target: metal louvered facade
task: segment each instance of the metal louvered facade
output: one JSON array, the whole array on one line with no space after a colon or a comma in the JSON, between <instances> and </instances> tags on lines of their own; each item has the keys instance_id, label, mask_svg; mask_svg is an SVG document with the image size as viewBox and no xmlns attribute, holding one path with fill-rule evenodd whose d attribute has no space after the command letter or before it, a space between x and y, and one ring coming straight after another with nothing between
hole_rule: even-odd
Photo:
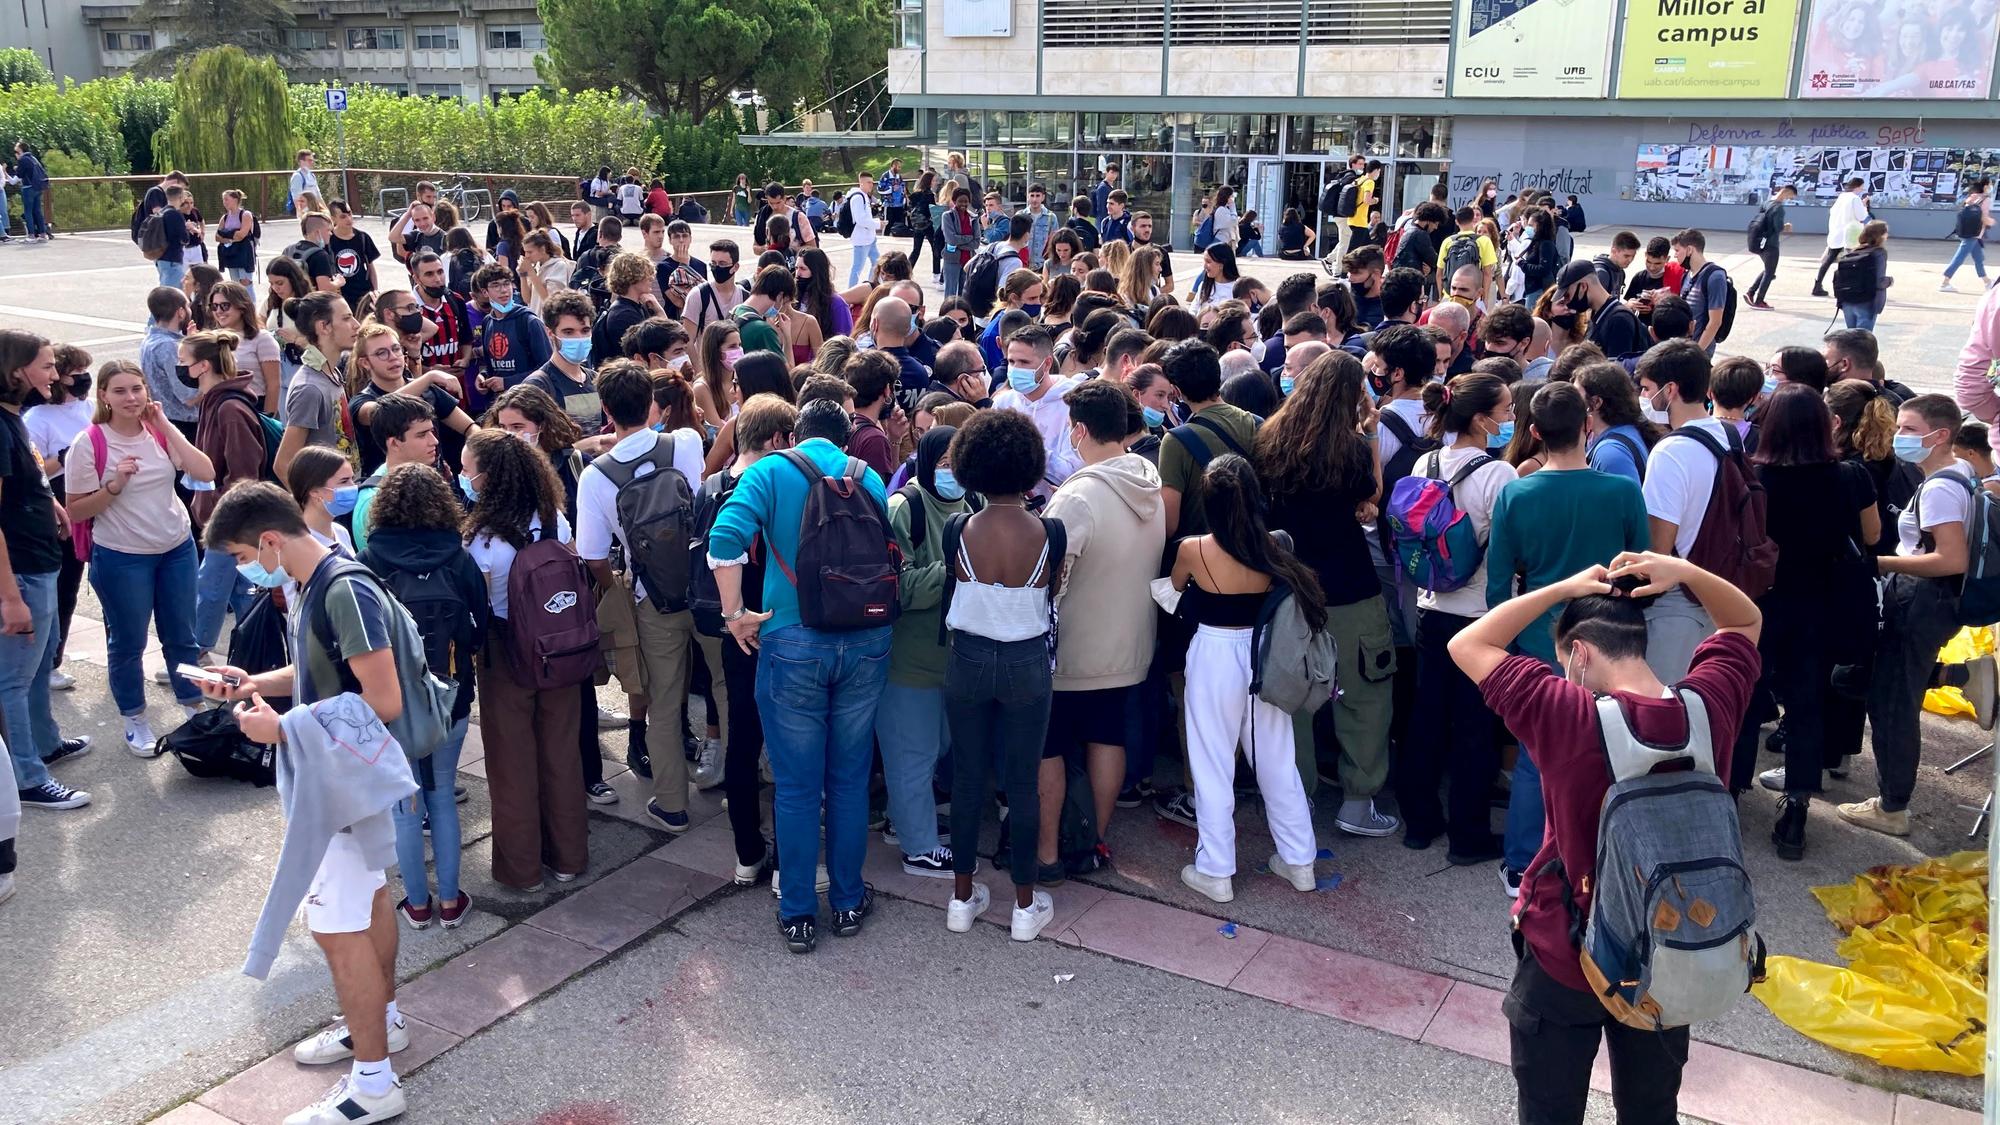
<instances>
[{"instance_id":1,"label":"metal louvered facade","mask_svg":"<svg viewBox=\"0 0 2000 1125\"><path fill-rule=\"evenodd\" d=\"M1044 0L1042 42L1045 47L1133 47L1159 44L1164 37L1172 46L1282 46L1298 44L1302 35L1311 46L1399 46L1448 43L1451 33L1453 0L1171 0L1143 0L1135 4L1107 3L1102 0Z\"/></svg>"}]
</instances>

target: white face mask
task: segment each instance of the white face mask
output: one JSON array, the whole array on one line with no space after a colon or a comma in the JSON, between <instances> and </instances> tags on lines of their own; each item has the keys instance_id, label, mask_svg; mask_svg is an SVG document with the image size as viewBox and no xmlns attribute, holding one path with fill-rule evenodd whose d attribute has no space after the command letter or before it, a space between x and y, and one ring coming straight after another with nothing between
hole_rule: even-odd
<instances>
[{"instance_id":1,"label":"white face mask","mask_svg":"<svg viewBox=\"0 0 2000 1125\"><path fill-rule=\"evenodd\" d=\"M1667 411L1654 409L1649 406L1642 409L1642 415L1646 421L1660 425L1669 425L1670 417Z\"/></svg>"},{"instance_id":2,"label":"white face mask","mask_svg":"<svg viewBox=\"0 0 2000 1125\"><path fill-rule=\"evenodd\" d=\"M1260 367L1264 362L1266 354L1266 343L1261 339L1253 342L1249 349L1251 356Z\"/></svg>"}]
</instances>

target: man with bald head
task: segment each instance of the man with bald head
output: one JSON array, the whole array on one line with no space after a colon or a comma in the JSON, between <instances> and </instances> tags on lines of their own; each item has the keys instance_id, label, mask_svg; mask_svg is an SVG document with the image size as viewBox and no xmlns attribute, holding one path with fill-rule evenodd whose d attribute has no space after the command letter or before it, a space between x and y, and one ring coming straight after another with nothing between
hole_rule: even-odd
<instances>
[{"instance_id":1,"label":"man with bald head","mask_svg":"<svg viewBox=\"0 0 2000 1125\"><path fill-rule=\"evenodd\" d=\"M873 310L869 330L877 348L895 358L899 368L898 389L913 400L931 381L931 369L912 354L911 341L922 336L915 323L911 305L902 298L890 295L877 302Z\"/></svg>"},{"instance_id":2,"label":"man with bald head","mask_svg":"<svg viewBox=\"0 0 2000 1125\"><path fill-rule=\"evenodd\" d=\"M1322 340L1313 339L1288 347L1278 378L1280 392L1288 396L1293 392L1296 381L1313 361L1332 350L1331 346Z\"/></svg>"},{"instance_id":3,"label":"man with bald head","mask_svg":"<svg viewBox=\"0 0 2000 1125\"><path fill-rule=\"evenodd\" d=\"M939 344L924 334L920 329L927 319L926 296L920 285L913 281L905 280L896 283L891 287L890 295L905 302L911 311L913 328L906 345L914 357L927 368L935 364Z\"/></svg>"},{"instance_id":4,"label":"man with bald head","mask_svg":"<svg viewBox=\"0 0 2000 1125\"><path fill-rule=\"evenodd\" d=\"M1427 320L1428 326L1439 331L1450 348L1448 353L1440 346L1440 377L1449 378L1469 370L1473 362L1467 343L1469 339L1472 320L1472 313L1457 303L1447 302L1431 308Z\"/></svg>"},{"instance_id":5,"label":"man with bald head","mask_svg":"<svg viewBox=\"0 0 2000 1125\"><path fill-rule=\"evenodd\" d=\"M930 381L924 389L925 393L944 392L976 408L991 407L991 377L983 354L976 345L962 340L945 344L939 349Z\"/></svg>"}]
</instances>

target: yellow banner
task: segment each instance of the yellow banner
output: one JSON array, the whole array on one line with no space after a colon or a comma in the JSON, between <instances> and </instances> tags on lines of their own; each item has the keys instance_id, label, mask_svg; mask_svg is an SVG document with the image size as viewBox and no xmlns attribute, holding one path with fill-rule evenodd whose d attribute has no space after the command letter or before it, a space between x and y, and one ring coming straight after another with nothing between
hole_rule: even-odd
<instances>
[{"instance_id":1,"label":"yellow banner","mask_svg":"<svg viewBox=\"0 0 2000 1125\"><path fill-rule=\"evenodd\" d=\"M1797 0L1629 0L1622 41L1618 95L1625 98L1783 98L1789 93L1792 53L1798 10Z\"/></svg>"}]
</instances>

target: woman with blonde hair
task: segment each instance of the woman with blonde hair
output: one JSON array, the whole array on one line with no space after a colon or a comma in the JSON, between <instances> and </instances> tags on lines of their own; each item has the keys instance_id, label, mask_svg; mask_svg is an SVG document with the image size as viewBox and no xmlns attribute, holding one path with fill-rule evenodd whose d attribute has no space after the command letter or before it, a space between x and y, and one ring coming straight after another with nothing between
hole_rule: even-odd
<instances>
[{"instance_id":1,"label":"woman with blonde hair","mask_svg":"<svg viewBox=\"0 0 2000 1125\"><path fill-rule=\"evenodd\" d=\"M1125 302L1142 320L1146 318L1153 302L1159 295L1162 287L1161 274L1161 254L1158 248L1150 246L1131 248L1129 259L1119 274L1119 294Z\"/></svg>"},{"instance_id":2,"label":"woman with blonde hair","mask_svg":"<svg viewBox=\"0 0 2000 1125\"><path fill-rule=\"evenodd\" d=\"M124 720L124 742L133 755L150 759L161 752L147 718L142 660L151 624L170 670L200 657L194 634L194 602L186 593L196 585L197 556L188 512L173 492L178 475L199 491L212 484L215 470L209 458L167 420L159 403L150 398L144 374L131 360L112 360L103 365L96 377L94 423L71 445L65 466L68 517L76 523L90 522L89 578L104 611L112 695ZM234 338L208 335L204 358L197 358L188 338L180 341L177 376L186 381L193 366L233 362ZM170 680L178 701L191 717L201 700L200 692L176 672Z\"/></svg>"}]
</instances>

